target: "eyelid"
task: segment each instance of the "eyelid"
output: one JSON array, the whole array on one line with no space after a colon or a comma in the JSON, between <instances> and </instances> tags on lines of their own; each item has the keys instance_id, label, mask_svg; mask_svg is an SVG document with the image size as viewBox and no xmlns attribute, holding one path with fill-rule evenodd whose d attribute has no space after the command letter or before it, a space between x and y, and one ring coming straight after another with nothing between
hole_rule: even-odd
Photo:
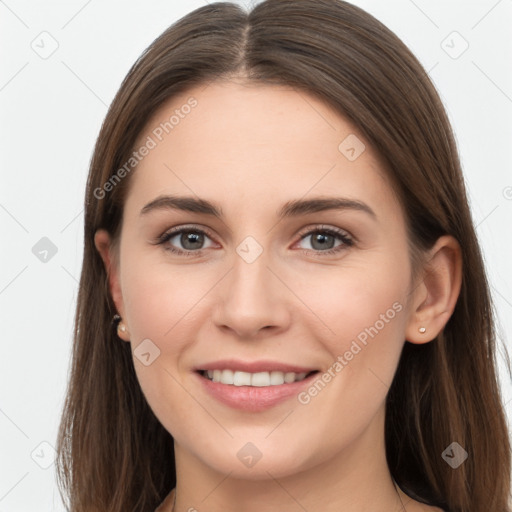
<instances>
[{"instance_id":1,"label":"eyelid","mask_svg":"<svg viewBox=\"0 0 512 512\"><path fill-rule=\"evenodd\" d=\"M343 235L355 241L355 237L346 230L333 226L322 224L313 224L301 229L297 234L302 238L316 231L331 231L337 234ZM211 238L214 240L215 236L210 229L205 226L198 224L186 224L173 227L166 230L156 238L159 240L172 233L180 233L180 232L188 229L191 231L197 230L198 231L202 231Z\"/></svg>"},{"instance_id":2,"label":"eyelid","mask_svg":"<svg viewBox=\"0 0 512 512\"><path fill-rule=\"evenodd\" d=\"M319 232L327 233L340 239L342 244L336 247L326 250L304 249L298 249L305 253L317 255L331 255L354 245L355 239L350 233L343 229L333 226L322 224L309 225L298 232L299 240L293 244L295 245L307 237ZM163 232L153 243L156 245L162 245L175 236L187 231L200 233L205 235L215 243L215 236L210 229L205 226L197 224L185 224L170 228ZM190 250L182 249L171 247L164 248L173 253L180 255L193 257L194 256L201 256L206 249Z\"/></svg>"},{"instance_id":3,"label":"eyelid","mask_svg":"<svg viewBox=\"0 0 512 512\"><path fill-rule=\"evenodd\" d=\"M302 229L298 234L302 238L311 234L315 232L330 232L338 234L336 235L341 235L355 242L355 239L347 230L333 226L324 224L313 224L315 225L310 225Z\"/></svg>"},{"instance_id":4,"label":"eyelid","mask_svg":"<svg viewBox=\"0 0 512 512\"><path fill-rule=\"evenodd\" d=\"M160 235L156 239L156 243L157 243L173 235L179 234L184 231L195 231L203 233L212 239L215 239L215 236L211 230L205 226L198 224L184 224L167 229Z\"/></svg>"},{"instance_id":5,"label":"eyelid","mask_svg":"<svg viewBox=\"0 0 512 512\"><path fill-rule=\"evenodd\" d=\"M316 225L310 225L299 232L300 239L294 245L300 243L301 241L315 233L326 233L342 242L340 245L325 250L305 249L298 249L305 254L323 257L327 257L340 254L342 252L354 246L356 241L354 237L346 230L333 226L322 224L318 224Z\"/></svg>"}]
</instances>

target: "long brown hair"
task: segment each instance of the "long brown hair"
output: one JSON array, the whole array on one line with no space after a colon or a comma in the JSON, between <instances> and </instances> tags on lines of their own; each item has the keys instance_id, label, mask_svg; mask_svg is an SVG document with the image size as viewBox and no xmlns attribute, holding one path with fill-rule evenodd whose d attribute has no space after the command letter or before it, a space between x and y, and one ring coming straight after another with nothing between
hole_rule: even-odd
<instances>
[{"instance_id":1,"label":"long brown hair","mask_svg":"<svg viewBox=\"0 0 512 512\"><path fill-rule=\"evenodd\" d=\"M143 395L135 375L130 345L119 340L111 322L115 309L108 289L106 270L93 242L96 230L103 228L118 237L128 184L135 169L107 191L104 186L130 158L136 140L150 118L165 101L195 85L235 75L254 82L286 85L320 98L355 125L377 151L400 198L407 219L409 242L414 251L429 249L440 235L453 235L462 247L463 283L456 307L442 334L432 342L421 345L405 343L399 365L387 397L385 437L388 464L394 480L411 498L455 512L509 512L511 464L509 436L498 383L493 309L484 267L469 209L456 145L443 105L425 70L402 42L391 31L363 10L340 0L266 0L247 12L235 4L219 2L197 9L171 26L148 48L130 70L111 105L98 138L91 163L85 201L84 257L77 304L71 372L57 443L58 486L67 506L74 512L97 511L125 512L154 510L176 483L172 437L154 416ZM467 451L468 459L454 470L441 455L455 441Z\"/></svg>"}]
</instances>

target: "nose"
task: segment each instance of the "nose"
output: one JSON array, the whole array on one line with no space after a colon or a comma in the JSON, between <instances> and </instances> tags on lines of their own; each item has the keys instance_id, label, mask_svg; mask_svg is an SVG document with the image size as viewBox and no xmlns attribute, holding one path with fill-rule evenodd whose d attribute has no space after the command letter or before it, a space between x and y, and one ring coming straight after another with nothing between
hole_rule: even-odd
<instances>
[{"instance_id":1,"label":"nose","mask_svg":"<svg viewBox=\"0 0 512 512\"><path fill-rule=\"evenodd\" d=\"M226 277L219 284L215 299L215 304L213 312L213 323L221 330L228 331L241 340L249 340L278 334L285 331L290 326L291 312L291 293L276 275L276 271L270 268L264 251L255 261L249 263L239 256L235 255L233 267Z\"/></svg>"}]
</instances>

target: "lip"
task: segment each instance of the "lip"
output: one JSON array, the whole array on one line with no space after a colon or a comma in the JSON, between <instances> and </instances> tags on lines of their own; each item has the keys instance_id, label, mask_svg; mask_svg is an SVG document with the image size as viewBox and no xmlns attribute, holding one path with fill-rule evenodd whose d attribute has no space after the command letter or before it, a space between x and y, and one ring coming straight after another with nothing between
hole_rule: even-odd
<instances>
[{"instance_id":1,"label":"lip","mask_svg":"<svg viewBox=\"0 0 512 512\"><path fill-rule=\"evenodd\" d=\"M228 369L234 371L242 371L250 373L255 373L267 371L275 371L301 373L309 373L318 370L317 368L297 366L269 360L253 361L249 362L240 360L229 359L231 360L220 360L200 365L193 369L196 371L205 370L224 370Z\"/></svg>"},{"instance_id":2,"label":"lip","mask_svg":"<svg viewBox=\"0 0 512 512\"><path fill-rule=\"evenodd\" d=\"M285 364L273 361L246 362L231 360L223 360L202 365L196 368L194 373L206 393L221 403L235 409L250 412L262 412L297 396L303 388L309 386L319 373L317 369ZM229 369L235 371L242 371L253 373L264 371L276 371L300 373L306 373L315 372L301 381L286 384L259 387L247 386L235 386L212 381L202 375L200 370L213 370L216 369Z\"/></svg>"}]
</instances>

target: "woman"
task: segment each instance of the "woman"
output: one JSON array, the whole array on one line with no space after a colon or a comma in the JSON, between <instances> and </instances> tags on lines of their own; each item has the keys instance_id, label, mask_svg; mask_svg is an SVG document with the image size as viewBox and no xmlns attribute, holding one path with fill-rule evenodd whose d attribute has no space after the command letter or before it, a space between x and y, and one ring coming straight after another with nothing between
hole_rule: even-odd
<instances>
[{"instance_id":1,"label":"woman","mask_svg":"<svg viewBox=\"0 0 512 512\"><path fill-rule=\"evenodd\" d=\"M167 511L289 510L510 512L510 445L496 374L494 329L489 289L467 202L456 146L442 103L420 64L396 36L363 10L338 0L267 0L248 13L230 3L215 3L190 13L161 35L130 70L109 110L95 148L86 193L84 261L78 301L72 374L58 442L60 484L73 511Z\"/></svg>"}]
</instances>

